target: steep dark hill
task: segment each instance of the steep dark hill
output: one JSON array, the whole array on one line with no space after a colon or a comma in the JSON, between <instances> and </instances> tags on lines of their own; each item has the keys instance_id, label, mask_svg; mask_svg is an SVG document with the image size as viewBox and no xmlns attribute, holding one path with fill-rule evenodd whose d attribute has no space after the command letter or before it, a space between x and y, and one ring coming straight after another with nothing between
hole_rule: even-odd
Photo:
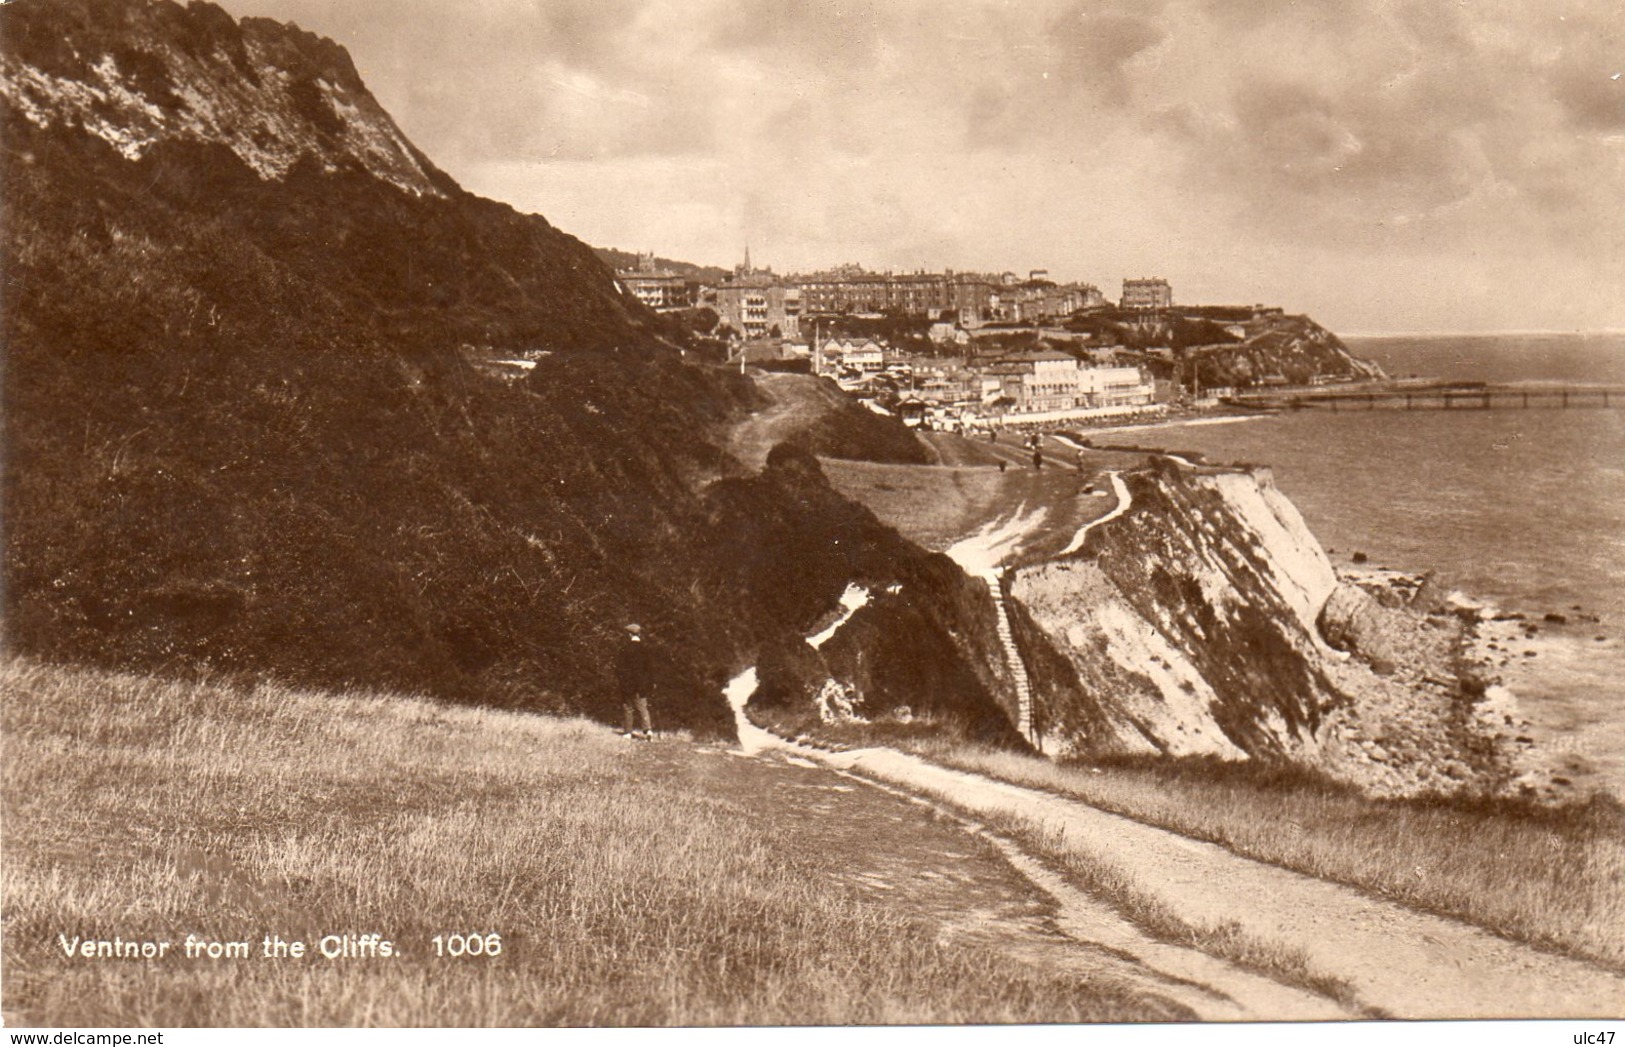
<instances>
[{"instance_id":1,"label":"steep dark hill","mask_svg":"<svg viewBox=\"0 0 1625 1047\"><path fill-rule=\"evenodd\" d=\"M817 477L740 479L770 532L721 525L708 485L746 472L724 448L731 426L766 401L744 377L682 357L665 322L622 293L592 250L536 217L464 193L406 142L360 83L341 47L290 27L253 18L237 24L215 6L132 0L19 0L0 9L0 183L4 190L5 522L4 635L10 650L147 671L267 674L307 684L381 686L469 701L618 715L611 652L626 619L644 622L667 670L655 705L663 725L726 735L732 720L718 689L760 647L817 627L857 567L802 544L882 542L893 576L928 558L861 515L829 515L840 500ZM784 604L765 605L759 565L771 563ZM990 700L977 684L956 692L984 715ZM940 646L947 626L922 626ZM925 583L911 599L938 599Z\"/></svg>"},{"instance_id":2,"label":"steep dark hill","mask_svg":"<svg viewBox=\"0 0 1625 1047\"><path fill-rule=\"evenodd\" d=\"M663 329L657 320L620 292L590 248L534 216L467 194L415 150L366 91L342 47L292 27L250 18L239 26L214 5L120 0L23 0L0 9L0 98L4 99L9 203L37 228L26 234L85 237L104 250L126 244L154 252L145 265L154 281L177 283L163 268L177 239L213 278L194 282L197 309L205 316L240 308L243 254L252 253L306 299L337 299L378 337L437 345L468 343L503 349L606 347L650 343Z\"/></svg>"}]
</instances>

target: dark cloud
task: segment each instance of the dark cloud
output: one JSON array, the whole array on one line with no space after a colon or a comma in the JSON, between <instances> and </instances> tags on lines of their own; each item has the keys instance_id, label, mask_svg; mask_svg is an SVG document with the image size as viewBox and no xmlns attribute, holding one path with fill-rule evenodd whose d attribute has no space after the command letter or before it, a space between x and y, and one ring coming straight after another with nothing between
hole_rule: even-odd
<instances>
[{"instance_id":1,"label":"dark cloud","mask_svg":"<svg viewBox=\"0 0 1625 1047\"><path fill-rule=\"evenodd\" d=\"M1581 131L1614 132L1625 131L1625 55L1620 55L1612 65L1596 60L1572 65L1564 64L1557 67L1551 75L1551 89L1554 97L1563 107L1571 123Z\"/></svg>"},{"instance_id":2,"label":"dark cloud","mask_svg":"<svg viewBox=\"0 0 1625 1047\"><path fill-rule=\"evenodd\" d=\"M884 38L881 5L860 0L739 0L716 11L708 42L722 52L742 52L769 57L769 61L828 66L833 73L843 68L866 69L877 63L879 46Z\"/></svg>"},{"instance_id":3,"label":"dark cloud","mask_svg":"<svg viewBox=\"0 0 1625 1047\"><path fill-rule=\"evenodd\" d=\"M1091 89L1099 99L1118 106L1126 105L1130 98L1130 79L1127 68L1131 60L1162 42L1168 34L1162 26L1145 18L1110 11L1100 12L1098 4L1076 3L1049 24L1047 36L1056 51L1051 66L1059 80Z\"/></svg>"}]
</instances>

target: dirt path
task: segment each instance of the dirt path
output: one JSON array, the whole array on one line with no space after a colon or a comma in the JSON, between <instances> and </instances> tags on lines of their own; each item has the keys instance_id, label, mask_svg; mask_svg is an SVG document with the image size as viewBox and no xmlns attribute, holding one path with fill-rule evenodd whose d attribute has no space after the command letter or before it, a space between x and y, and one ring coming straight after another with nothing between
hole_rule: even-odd
<instances>
[{"instance_id":1,"label":"dirt path","mask_svg":"<svg viewBox=\"0 0 1625 1047\"><path fill-rule=\"evenodd\" d=\"M715 796L719 812L771 835L774 853L796 862L802 875L837 882L861 900L881 906L896 920L928 925L942 944L967 946L986 962L1071 978L1079 993L1126 988L1144 998L1142 1020L1162 1022L1226 1016L1225 1003L1175 977L1164 976L1115 951L1077 943L1060 929L1057 903L1007 861L994 840L896 790L881 789L784 751L752 759L708 745L649 744L627 741L627 759L634 774L654 779L678 778ZM873 846L878 837L889 841L886 847Z\"/></svg>"},{"instance_id":2,"label":"dirt path","mask_svg":"<svg viewBox=\"0 0 1625 1047\"><path fill-rule=\"evenodd\" d=\"M1344 981L1353 991L1352 1007L1259 977L1196 951L1152 940L1107 908L1048 873L1038 861L1005 843L1006 858L1057 902L1057 926L1070 938L1132 960L1141 973L1198 988L1197 997L1178 997L1198 1014L1212 1020L1299 1020L1376 1013L1406 1019L1560 1018L1615 1017L1625 1012L1625 976L1511 941L1458 921L1425 913L1340 885L1245 858L1225 849L1047 793L944 767L884 747L832 753L786 741L752 724L744 711L758 684L754 667L736 676L723 692L735 714L743 756L792 759L809 766L820 765L951 809L968 818L1013 818L1057 834L1064 850L1126 876L1135 891L1169 910L1187 925L1209 928L1232 926L1252 940L1303 955L1311 973Z\"/></svg>"},{"instance_id":3,"label":"dirt path","mask_svg":"<svg viewBox=\"0 0 1625 1047\"><path fill-rule=\"evenodd\" d=\"M756 384L771 400L769 405L740 422L730 434L729 449L741 462L754 469L763 465L771 448L787 432L792 432L815 421L825 408L815 398L791 394L797 376L766 375L756 378Z\"/></svg>"},{"instance_id":4,"label":"dirt path","mask_svg":"<svg viewBox=\"0 0 1625 1047\"><path fill-rule=\"evenodd\" d=\"M944 933L967 938L1009 956L1013 961L1083 975L1103 975L1180 1004L1204 1021L1325 1020L1360 1017L1359 1011L1310 991L1282 984L1191 948L1155 940L1101 902L1070 885L1036 859L960 812L967 807L945 796L939 803L914 783L887 778L855 759L863 753L833 754L789 742L749 722L743 708L757 687L757 673L751 668L733 678L724 693L735 710L741 745L736 755L771 764L786 763L827 774L832 771L864 786L864 794L876 790L931 810L933 824L950 823L998 851L1008 866L1047 901L1050 915L1038 925L990 911L975 893L943 903L957 914L946 923ZM889 835L886 847L865 846L871 862L877 854L901 869L918 850L909 839ZM828 817L849 826L862 810L842 806L857 794L826 810ZM934 880L962 875L955 864L935 872L915 870L910 874Z\"/></svg>"},{"instance_id":5,"label":"dirt path","mask_svg":"<svg viewBox=\"0 0 1625 1047\"><path fill-rule=\"evenodd\" d=\"M1053 930L1097 964L1099 953L1117 958L1118 964L1110 970L1118 977L1190 1008L1202 1021L1299 1021L1336 1020L1362 1017L1356 1010L1313 992L1288 986L1191 948L1162 942L1150 937L1098 900L1070 885L1060 876L1004 838L994 834L950 808L854 772L841 772L872 787L915 801L992 845L1012 868L1054 903ZM1044 963L1071 963L1076 959L1048 950L1032 950L1033 943L1005 940L1003 950Z\"/></svg>"},{"instance_id":6,"label":"dirt path","mask_svg":"<svg viewBox=\"0 0 1625 1047\"><path fill-rule=\"evenodd\" d=\"M1083 524L1065 548L1061 552L1061 556L1069 555L1081 549L1090 530L1099 525L1120 517L1133 505L1130 493L1118 472L1110 471L1106 475L1110 482L1115 503L1112 509L1104 515Z\"/></svg>"},{"instance_id":7,"label":"dirt path","mask_svg":"<svg viewBox=\"0 0 1625 1047\"><path fill-rule=\"evenodd\" d=\"M1063 833L1065 848L1126 870L1139 888L1190 922L1214 927L1232 923L1252 937L1303 952L1315 972L1348 981L1362 1006L1406 1019L1608 1017L1625 1013L1625 976L1506 940L1464 923L1423 913L1338 885L1237 856L1224 849L1044 793L945 768L891 750L869 749L845 753L819 753L813 758L829 766L932 797L977 817L1014 816Z\"/></svg>"}]
</instances>

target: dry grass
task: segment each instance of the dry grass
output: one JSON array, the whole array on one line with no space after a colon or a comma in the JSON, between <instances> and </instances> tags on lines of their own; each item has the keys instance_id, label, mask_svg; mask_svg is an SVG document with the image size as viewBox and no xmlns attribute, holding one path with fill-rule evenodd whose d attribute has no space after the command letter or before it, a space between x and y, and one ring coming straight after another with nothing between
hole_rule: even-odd
<instances>
[{"instance_id":1,"label":"dry grass","mask_svg":"<svg viewBox=\"0 0 1625 1047\"><path fill-rule=\"evenodd\" d=\"M1625 815L1616 804L1601 800L1582 806L1546 810L1529 804L1451 800L1374 800L1337 785L1299 775L1205 761L1143 762L1092 768L961 744L925 745L916 750L947 765L1078 798L1096 806L1230 848L1237 853L1367 890L1429 911L1465 919L1502 935L1625 968Z\"/></svg>"},{"instance_id":2,"label":"dry grass","mask_svg":"<svg viewBox=\"0 0 1625 1047\"><path fill-rule=\"evenodd\" d=\"M1350 982L1317 970L1302 950L1250 936L1239 924L1229 921L1214 925L1193 923L1141 887L1129 871L1100 853L1069 840L1063 830L1011 815L991 818L987 824L1019 843L1022 849L1051 865L1075 886L1115 909L1124 918L1157 939L1197 950L1260 973L1280 983L1300 987L1350 1005L1359 1003Z\"/></svg>"},{"instance_id":3,"label":"dry grass","mask_svg":"<svg viewBox=\"0 0 1625 1047\"><path fill-rule=\"evenodd\" d=\"M717 787L716 761L676 742L656 747L711 766L711 776L651 776L644 752L589 724L455 707L393 697L152 680L11 661L0 667L4 707L5 1020L12 1025L614 1025L1167 1020L1177 1011L1110 986L1014 970L984 953L938 944L934 928L908 922L840 888L777 845L770 828L748 822L749 806ZM56 936L249 940L251 960L68 960ZM268 933L313 942L322 935L380 933L404 953L395 959L260 959L259 942ZM505 949L499 958L434 959L433 934L500 931Z\"/></svg>"},{"instance_id":4,"label":"dry grass","mask_svg":"<svg viewBox=\"0 0 1625 1047\"><path fill-rule=\"evenodd\" d=\"M884 523L929 549L943 549L995 514L1002 503L1015 500L1019 473L1003 474L988 466L960 467L901 465L848 461L827 460L821 463L832 486L845 496L866 505Z\"/></svg>"}]
</instances>

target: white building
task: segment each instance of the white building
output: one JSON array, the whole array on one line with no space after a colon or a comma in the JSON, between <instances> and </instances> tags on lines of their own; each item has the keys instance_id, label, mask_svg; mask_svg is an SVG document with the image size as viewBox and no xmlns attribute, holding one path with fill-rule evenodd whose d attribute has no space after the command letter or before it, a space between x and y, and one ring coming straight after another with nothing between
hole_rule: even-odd
<instances>
[{"instance_id":1,"label":"white building","mask_svg":"<svg viewBox=\"0 0 1625 1047\"><path fill-rule=\"evenodd\" d=\"M1151 404L1154 400L1155 386L1138 367L1097 367L1080 369L1078 386L1081 405L1093 407L1132 406Z\"/></svg>"}]
</instances>

